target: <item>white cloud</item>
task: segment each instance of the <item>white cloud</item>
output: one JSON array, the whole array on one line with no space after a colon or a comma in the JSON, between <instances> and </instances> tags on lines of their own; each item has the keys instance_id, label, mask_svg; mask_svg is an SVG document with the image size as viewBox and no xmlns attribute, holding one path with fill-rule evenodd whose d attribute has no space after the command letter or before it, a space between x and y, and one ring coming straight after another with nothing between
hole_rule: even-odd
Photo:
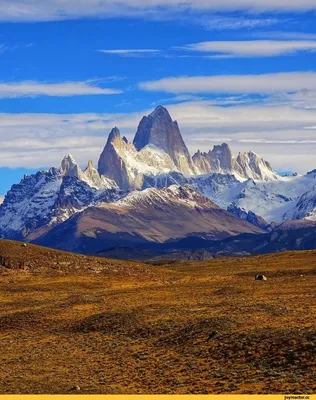
<instances>
[{"instance_id":1,"label":"white cloud","mask_svg":"<svg viewBox=\"0 0 316 400\"><path fill-rule=\"evenodd\" d=\"M315 155L316 147L315 130L305 128L316 126L316 115L314 110L294 108L290 105L250 105L241 104L231 107L218 107L207 101L191 101L177 104L167 105L173 119L178 120L181 131L192 154L199 149L206 151L218 142L229 142L234 152L252 150L264 156L277 169L290 169L305 172L316 167ZM120 113L116 114L0 114L0 166L22 167L58 166L65 153L72 153L83 167L90 158L96 163L106 141L111 128L117 125L123 134L132 140L141 118L153 110L144 110L140 112L129 114Z\"/></svg>"},{"instance_id":2,"label":"white cloud","mask_svg":"<svg viewBox=\"0 0 316 400\"><path fill-rule=\"evenodd\" d=\"M237 93L260 94L270 94L280 92L288 93L303 90L316 90L316 72L293 72L291 73L278 73L255 75L224 75L204 76L182 77L169 77L154 81L140 82L139 87L144 90L151 91L174 93L178 94L183 93Z\"/></svg>"},{"instance_id":3,"label":"white cloud","mask_svg":"<svg viewBox=\"0 0 316 400\"><path fill-rule=\"evenodd\" d=\"M271 31L267 31L265 32L259 32L247 33L248 38L250 36L256 38L269 39L298 40L316 40L316 33L301 32Z\"/></svg>"},{"instance_id":4,"label":"white cloud","mask_svg":"<svg viewBox=\"0 0 316 400\"><path fill-rule=\"evenodd\" d=\"M109 95L122 93L120 90L98 87L96 81L76 82L72 81L57 83L51 83L32 81L24 81L20 82L0 82L0 98L36 97L43 96L51 96L64 97L86 95Z\"/></svg>"},{"instance_id":5,"label":"white cloud","mask_svg":"<svg viewBox=\"0 0 316 400\"><path fill-rule=\"evenodd\" d=\"M196 22L203 27L208 30L227 30L252 29L265 27L277 24L281 22L286 22L286 20L281 20L277 18L273 17L267 18L269 17L255 18L241 16L237 17L213 16L206 18L198 18Z\"/></svg>"},{"instance_id":6,"label":"white cloud","mask_svg":"<svg viewBox=\"0 0 316 400\"><path fill-rule=\"evenodd\" d=\"M162 50L154 49L106 49L104 50L98 50L98 52L108 54L112 54L122 56L129 56L155 54L160 52Z\"/></svg>"},{"instance_id":7,"label":"white cloud","mask_svg":"<svg viewBox=\"0 0 316 400\"><path fill-rule=\"evenodd\" d=\"M139 0L57 0L29 0L26 2L23 0L1 0L0 7L0 20L5 21L42 21L72 19L84 17L90 17L103 18L119 16L146 16L157 18L161 15L167 16L171 13L178 14L184 11L208 11L212 12L229 11L249 11L254 12L279 11L283 12L292 11L299 11L316 10L315 0L244 0L153 0L149 1Z\"/></svg>"},{"instance_id":8,"label":"white cloud","mask_svg":"<svg viewBox=\"0 0 316 400\"><path fill-rule=\"evenodd\" d=\"M316 51L316 41L308 40L303 41L295 40L297 41L285 40L281 41L275 40L254 40L248 41L210 41L187 45L177 48L182 50L206 53L212 54L216 56L220 55L232 57L263 57L276 56L294 53L301 51Z\"/></svg>"}]
</instances>

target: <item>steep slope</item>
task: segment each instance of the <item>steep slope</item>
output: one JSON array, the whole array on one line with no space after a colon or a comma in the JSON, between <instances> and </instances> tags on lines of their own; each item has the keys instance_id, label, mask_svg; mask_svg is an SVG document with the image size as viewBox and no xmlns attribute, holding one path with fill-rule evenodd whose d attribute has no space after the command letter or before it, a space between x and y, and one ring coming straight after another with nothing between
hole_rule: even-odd
<instances>
[{"instance_id":1,"label":"steep slope","mask_svg":"<svg viewBox=\"0 0 316 400\"><path fill-rule=\"evenodd\" d=\"M30 176L26 175L19 184L13 185L11 189L7 194L0 208L0 237L16 239L32 239L43 232L49 230L53 225L67 220L70 216L99 201L112 201L119 198L121 195L114 183L100 177L100 191L93 187L95 182L89 185L84 181L89 177L86 170L84 174L71 155L63 159L60 169L52 168L47 171L41 171ZM105 190L104 187L110 187Z\"/></svg>"},{"instance_id":2,"label":"steep slope","mask_svg":"<svg viewBox=\"0 0 316 400\"><path fill-rule=\"evenodd\" d=\"M139 151L149 144L153 145L158 148L163 150L169 155L180 172L186 175L192 175L194 172L194 166L188 150L182 137L177 122L173 121L167 109L159 105L149 116L144 116L140 123L134 139L135 148Z\"/></svg>"},{"instance_id":3,"label":"steep slope","mask_svg":"<svg viewBox=\"0 0 316 400\"><path fill-rule=\"evenodd\" d=\"M99 173L113 180L122 190L139 189L143 187L145 178L153 176L163 173L167 173L177 169L169 155L162 150L152 145L147 145L138 152L133 144L128 142L125 137L122 138L118 129L114 127L109 136L106 145L99 159L98 168Z\"/></svg>"},{"instance_id":4,"label":"steep slope","mask_svg":"<svg viewBox=\"0 0 316 400\"><path fill-rule=\"evenodd\" d=\"M185 237L192 234L214 239L219 239L245 232L260 233L262 230L234 216L230 213L221 209L208 199L197 192L190 186L179 187L173 186L166 189L148 189L141 192L133 192L115 203L101 204L96 207L86 209L40 238L37 243L61 249L88 253L100 251L113 245L127 245L151 242L163 242L167 240Z\"/></svg>"},{"instance_id":5,"label":"steep slope","mask_svg":"<svg viewBox=\"0 0 316 400\"><path fill-rule=\"evenodd\" d=\"M200 174L218 173L227 174L231 174L241 181L246 179L263 180L271 180L278 179L278 174L274 171L269 163L253 152L239 153L236 159L235 159L229 146L225 142L221 145L217 145L207 153L201 153L199 150L193 157L193 161L197 169Z\"/></svg>"},{"instance_id":6,"label":"steep slope","mask_svg":"<svg viewBox=\"0 0 316 400\"><path fill-rule=\"evenodd\" d=\"M268 225L270 225L261 217L256 215L254 212L250 211L246 212L246 210L240 208L234 203L232 203L228 208L227 210L234 215L258 227L264 230L268 229Z\"/></svg>"},{"instance_id":7,"label":"steep slope","mask_svg":"<svg viewBox=\"0 0 316 400\"><path fill-rule=\"evenodd\" d=\"M294 207L285 214L284 219L289 220L303 220L316 221L316 184L312 189L302 195L298 200Z\"/></svg>"}]
</instances>

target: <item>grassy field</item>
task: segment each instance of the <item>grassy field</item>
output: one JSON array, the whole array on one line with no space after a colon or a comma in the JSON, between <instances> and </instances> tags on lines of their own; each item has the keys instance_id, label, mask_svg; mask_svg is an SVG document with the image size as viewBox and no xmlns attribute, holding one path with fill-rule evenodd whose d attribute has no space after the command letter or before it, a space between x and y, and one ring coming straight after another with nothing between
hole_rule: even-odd
<instances>
[{"instance_id":1,"label":"grassy field","mask_svg":"<svg viewBox=\"0 0 316 400\"><path fill-rule=\"evenodd\" d=\"M113 261L76 255L0 240L0 345L1 351L0 374L0 393L97 393L108 394L213 393L316 393L316 290L316 251L283 253L239 259L218 259L206 262L182 262L156 267L138 263ZM253 280L257 273L264 273L269 279L265 282Z\"/></svg>"}]
</instances>

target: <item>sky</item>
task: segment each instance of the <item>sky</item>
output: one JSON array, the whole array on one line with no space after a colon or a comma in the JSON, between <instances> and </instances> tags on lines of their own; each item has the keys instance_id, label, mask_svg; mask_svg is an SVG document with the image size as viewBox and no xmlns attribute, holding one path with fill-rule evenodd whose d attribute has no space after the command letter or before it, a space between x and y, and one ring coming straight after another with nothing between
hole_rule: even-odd
<instances>
[{"instance_id":1,"label":"sky","mask_svg":"<svg viewBox=\"0 0 316 400\"><path fill-rule=\"evenodd\" d=\"M227 142L235 153L252 150L264 157L277 171L293 171L304 173L316 167L316 0L178 0L44 0L0 0L0 197L26 173L59 165L64 155L71 153L83 168L91 158L96 164L112 127L116 126L131 140L143 115L147 115L158 105L166 106L178 123L192 156L197 149L208 151L216 144Z\"/></svg>"}]
</instances>

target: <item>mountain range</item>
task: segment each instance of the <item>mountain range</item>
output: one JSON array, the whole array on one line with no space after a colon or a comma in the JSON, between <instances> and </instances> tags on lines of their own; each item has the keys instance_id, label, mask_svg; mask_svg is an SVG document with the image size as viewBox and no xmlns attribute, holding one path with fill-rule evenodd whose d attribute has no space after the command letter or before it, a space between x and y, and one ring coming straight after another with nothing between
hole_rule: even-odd
<instances>
[{"instance_id":1,"label":"mountain range","mask_svg":"<svg viewBox=\"0 0 316 400\"><path fill-rule=\"evenodd\" d=\"M159 105L150 115L142 118L132 143L116 127L111 131L99 159L97 169L90 160L83 171L70 154L66 156L59 167L24 176L20 183L12 186L0 206L0 237L34 242L61 249L87 253L100 251L111 246L142 245L146 243L161 243L180 240L187 237L197 237L206 240L225 240L230 237L241 234L266 235L275 230L300 230L307 227L311 230L316 223L316 169L304 175L280 176L272 167L270 163L251 151L234 156L229 146L225 143L216 146L207 152L198 151L191 157L177 122L173 121L167 109Z\"/></svg>"}]
</instances>

